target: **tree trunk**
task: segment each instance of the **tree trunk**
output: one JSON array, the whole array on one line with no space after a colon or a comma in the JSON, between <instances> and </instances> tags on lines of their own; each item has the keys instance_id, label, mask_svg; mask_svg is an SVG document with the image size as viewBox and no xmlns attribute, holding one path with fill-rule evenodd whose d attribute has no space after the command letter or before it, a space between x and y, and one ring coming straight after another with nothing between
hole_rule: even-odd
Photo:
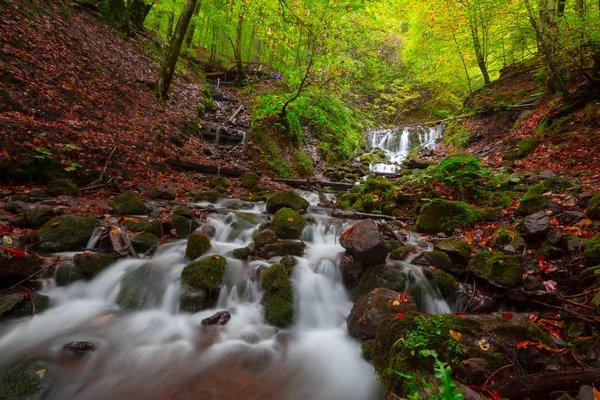
<instances>
[{"instance_id":1,"label":"tree trunk","mask_svg":"<svg viewBox=\"0 0 600 400\"><path fill-rule=\"evenodd\" d=\"M470 21L469 24L472 38L476 57L478 65L482 73L484 79L484 83L487 84L491 83L486 63L486 59L482 45L479 36L478 29L474 21Z\"/></svg>"},{"instance_id":2,"label":"tree trunk","mask_svg":"<svg viewBox=\"0 0 600 400\"><path fill-rule=\"evenodd\" d=\"M197 18L199 14L201 7L201 2L202 1L198 2L194 10L194 13L192 21L187 31L185 39L185 46L186 48L190 48L192 44L196 28L197 22Z\"/></svg>"},{"instance_id":3,"label":"tree trunk","mask_svg":"<svg viewBox=\"0 0 600 400\"><path fill-rule=\"evenodd\" d=\"M242 8L239 13L236 31L236 37L234 49L234 55L237 68L238 75L236 81L236 87L245 87L248 83L248 79L244 69L242 61L241 46L243 26L243 18L244 8Z\"/></svg>"},{"instance_id":4,"label":"tree trunk","mask_svg":"<svg viewBox=\"0 0 600 400\"><path fill-rule=\"evenodd\" d=\"M454 31L452 31L453 40L454 40L457 50L460 56L467 80L469 89L469 92L472 93L471 79L470 78L464 56L461 50L455 35Z\"/></svg>"},{"instance_id":5,"label":"tree trunk","mask_svg":"<svg viewBox=\"0 0 600 400\"><path fill-rule=\"evenodd\" d=\"M167 40L171 40L173 33L174 16L174 12L173 11L169 11L167 24L166 35Z\"/></svg>"},{"instance_id":6,"label":"tree trunk","mask_svg":"<svg viewBox=\"0 0 600 400\"><path fill-rule=\"evenodd\" d=\"M144 3L142 0L134 0L131 12L131 21L136 29L142 30L144 27L144 23L147 16L154 4L154 2L149 4Z\"/></svg>"},{"instance_id":7,"label":"tree trunk","mask_svg":"<svg viewBox=\"0 0 600 400\"><path fill-rule=\"evenodd\" d=\"M133 6L134 0L127 0L126 3L125 15L124 16L122 28L126 33L130 33L131 29L131 11Z\"/></svg>"},{"instance_id":8,"label":"tree trunk","mask_svg":"<svg viewBox=\"0 0 600 400\"><path fill-rule=\"evenodd\" d=\"M193 15L193 13L197 0L187 0L186 4L178 20L174 35L171 39L169 45L164 61L160 69L157 81L155 87L155 96L161 100L166 100L168 97L168 92L173 76L175 68L187 28Z\"/></svg>"}]
</instances>

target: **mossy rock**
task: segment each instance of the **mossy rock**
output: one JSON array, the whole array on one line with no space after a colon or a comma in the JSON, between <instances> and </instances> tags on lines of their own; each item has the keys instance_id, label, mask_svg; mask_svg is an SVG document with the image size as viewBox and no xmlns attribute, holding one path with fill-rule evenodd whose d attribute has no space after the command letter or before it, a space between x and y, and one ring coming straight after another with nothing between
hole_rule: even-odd
<instances>
[{"instance_id":1,"label":"mossy rock","mask_svg":"<svg viewBox=\"0 0 600 400\"><path fill-rule=\"evenodd\" d=\"M477 253L467 267L473 274L497 287L506 288L517 286L522 282L523 271L519 259L515 256L505 255L501 253L484 250Z\"/></svg>"},{"instance_id":2,"label":"mossy rock","mask_svg":"<svg viewBox=\"0 0 600 400\"><path fill-rule=\"evenodd\" d=\"M75 266L82 275L87 278L93 277L97 275L103 271L109 266L116 262L116 257L111 254L88 254L84 253L82 254L76 254L74 257L74 262Z\"/></svg>"},{"instance_id":3,"label":"mossy rock","mask_svg":"<svg viewBox=\"0 0 600 400\"><path fill-rule=\"evenodd\" d=\"M302 256L305 246L303 242L297 241L278 241L278 242L271 244L266 245L258 250L258 256L264 259L268 259L279 256Z\"/></svg>"},{"instance_id":4,"label":"mossy rock","mask_svg":"<svg viewBox=\"0 0 600 400\"><path fill-rule=\"evenodd\" d=\"M585 244L584 256L588 259L594 262L600 262L600 234L596 234L592 239L586 241Z\"/></svg>"},{"instance_id":5,"label":"mossy rock","mask_svg":"<svg viewBox=\"0 0 600 400\"><path fill-rule=\"evenodd\" d=\"M183 270L181 276L182 285L186 285L198 289L206 290L211 297L215 297L219 290L226 269L227 261L224 257L216 255L188 264Z\"/></svg>"},{"instance_id":6,"label":"mossy rock","mask_svg":"<svg viewBox=\"0 0 600 400\"><path fill-rule=\"evenodd\" d=\"M173 210L172 215L173 217L180 216L181 216L187 219L192 219L193 217L193 212L189 207L183 206L178 206Z\"/></svg>"},{"instance_id":7,"label":"mossy rock","mask_svg":"<svg viewBox=\"0 0 600 400\"><path fill-rule=\"evenodd\" d=\"M530 154L535 148L538 144L538 140L534 138L524 138L520 141L517 152L517 157L520 159L524 158Z\"/></svg>"},{"instance_id":8,"label":"mossy rock","mask_svg":"<svg viewBox=\"0 0 600 400\"><path fill-rule=\"evenodd\" d=\"M512 192L497 191L491 192L484 194L485 198L484 203L494 207L508 208L511 204L513 199Z\"/></svg>"},{"instance_id":9,"label":"mossy rock","mask_svg":"<svg viewBox=\"0 0 600 400\"><path fill-rule=\"evenodd\" d=\"M596 220L600 219L600 192L596 192L591 195L591 196L588 202L586 212L587 216L591 219Z\"/></svg>"},{"instance_id":10,"label":"mossy rock","mask_svg":"<svg viewBox=\"0 0 600 400\"><path fill-rule=\"evenodd\" d=\"M563 193L570 189L577 187L574 183L560 176L553 176L535 185L528 190L527 195L540 194L540 195L548 192L557 193Z\"/></svg>"},{"instance_id":11,"label":"mossy rock","mask_svg":"<svg viewBox=\"0 0 600 400\"><path fill-rule=\"evenodd\" d=\"M261 279L262 284L266 292L268 292L277 290L288 281L289 276L289 272L285 265L281 263L279 263L271 266L262 274Z\"/></svg>"},{"instance_id":12,"label":"mossy rock","mask_svg":"<svg viewBox=\"0 0 600 400\"><path fill-rule=\"evenodd\" d=\"M457 293L458 289L458 285L454 277L443 270L427 267L424 270L425 275L432 284L437 287L444 298L448 301L453 302L456 298Z\"/></svg>"},{"instance_id":13,"label":"mossy rock","mask_svg":"<svg viewBox=\"0 0 600 400\"><path fill-rule=\"evenodd\" d=\"M394 185L390 181L385 178L381 176L373 177L368 177L365 183L365 188L368 192L381 191L383 192L391 188Z\"/></svg>"},{"instance_id":14,"label":"mossy rock","mask_svg":"<svg viewBox=\"0 0 600 400\"><path fill-rule=\"evenodd\" d=\"M548 204L549 198L540 194L528 194L522 199L517 211L518 214L524 216L532 214L540 210L548 209Z\"/></svg>"},{"instance_id":15,"label":"mossy rock","mask_svg":"<svg viewBox=\"0 0 600 400\"><path fill-rule=\"evenodd\" d=\"M362 296L368 294L373 290L379 288L384 288L399 292L403 292L405 287L406 277L402 266L395 264L385 265L374 265L367 268L363 273L357 285L351 292L351 299L355 301Z\"/></svg>"},{"instance_id":16,"label":"mossy rock","mask_svg":"<svg viewBox=\"0 0 600 400\"><path fill-rule=\"evenodd\" d=\"M259 249L267 245L276 243L278 241L276 233L271 229L263 229L254 235L253 241L254 240L255 248Z\"/></svg>"},{"instance_id":17,"label":"mossy rock","mask_svg":"<svg viewBox=\"0 0 600 400\"><path fill-rule=\"evenodd\" d=\"M369 362L372 362L374 354L375 346L375 339L370 339L362 343L361 348L361 354L363 358L364 359Z\"/></svg>"},{"instance_id":18,"label":"mossy rock","mask_svg":"<svg viewBox=\"0 0 600 400\"><path fill-rule=\"evenodd\" d=\"M37 233L37 237L40 243L39 248L45 251L52 252L71 251L78 250L86 246L94 231L100 224L96 218L87 216L64 215L53 219L47 222Z\"/></svg>"},{"instance_id":19,"label":"mossy rock","mask_svg":"<svg viewBox=\"0 0 600 400\"><path fill-rule=\"evenodd\" d=\"M154 234L147 232L143 233L137 234L131 237L131 242L133 247L136 252L141 253L145 253L161 244L160 241Z\"/></svg>"},{"instance_id":20,"label":"mossy rock","mask_svg":"<svg viewBox=\"0 0 600 400\"><path fill-rule=\"evenodd\" d=\"M408 246L399 247L392 250L389 255L390 259L395 260L405 260L414 250L415 252L416 247L412 245L406 245Z\"/></svg>"},{"instance_id":21,"label":"mossy rock","mask_svg":"<svg viewBox=\"0 0 600 400\"><path fill-rule=\"evenodd\" d=\"M47 184L46 191L49 194L53 196L66 195L71 196L75 196L79 194L78 186L72 182L68 179L54 179Z\"/></svg>"},{"instance_id":22,"label":"mossy rock","mask_svg":"<svg viewBox=\"0 0 600 400\"><path fill-rule=\"evenodd\" d=\"M181 295L179 303L179 310L183 312L188 312L195 313L207 308L211 307L216 302L214 298L210 299L206 290L194 288L186 285L182 285L181 291Z\"/></svg>"},{"instance_id":23,"label":"mossy rock","mask_svg":"<svg viewBox=\"0 0 600 400\"><path fill-rule=\"evenodd\" d=\"M492 236L491 247L502 248L510 244L513 240L513 234L504 227L499 227L493 234Z\"/></svg>"},{"instance_id":24,"label":"mossy rock","mask_svg":"<svg viewBox=\"0 0 600 400\"><path fill-rule=\"evenodd\" d=\"M296 193L291 191L280 191L272 194L269 198L266 204L267 213L268 212L272 214L283 208L289 208L299 213L305 213L307 208L309 207L309 202Z\"/></svg>"},{"instance_id":25,"label":"mossy rock","mask_svg":"<svg viewBox=\"0 0 600 400\"><path fill-rule=\"evenodd\" d=\"M159 219L142 219L137 222L133 220L126 219L122 223L123 226L131 232L139 233L144 232L153 234L157 238L162 238L163 234L163 230L162 225Z\"/></svg>"},{"instance_id":26,"label":"mossy rock","mask_svg":"<svg viewBox=\"0 0 600 400\"><path fill-rule=\"evenodd\" d=\"M250 172L243 175L242 174L241 181L241 185L242 187L247 189L251 189L260 183L260 176L254 172Z\"/></svg>"},{"instance_id":27,"label":"mossy rock","mask_svg":"<svg viewBox=\"0 0 600 400\"><path fill-rule=\"evenodd\" d=\"M168 273L163 269L155 265L149 264L145 264L137 268L127 272L121 280L121 289L118 295L116 303L123 309L132 310L150 309L160 307L164 294L168 284Z\"/></svg>"},{"instance_id":28,"label":"mossy rock","mask_svg":"<svg viewBox=\"0 0 600 400\"><path fill-rule=\"evenodd\" d=\"M172 225L176 232L179 237L183 238L187 238L191 234L193 226L191 221L182 216L176 216L172 218Z\"/></svg>"},{"instance_id":29,"label":"mossy rock","mask_svg":"<svg viewBox=\"0 0 600 400\"><path fill-rule=\"evenodd\" d=\"M24 358L3 366L0 370L0 399L5 400L34 400L46 398L52 387L52 382L51 378L54 372L46 362L41 361L30 358ZM44 374L40 374L39 371L51 369Z\"/></svg>"},{"instance_id":30,"label":"mossy rock","mask_svg":"<svg viewBox=\"0 0 600 400\"><path fill-rule=\"evenodd\" d=\"M217 188L227 188L231 186L231 184L230 180L224 177L219 176L219 177L214 178L211 182L211 186Z\"/></svg>"},{"instance_id":31,"label":"mossy rock","mask_svg":"<svg viewBox=\"0 0 600 400\"><path fill-rule=\"evenodd\" d=\"M458 273L462 272L463 268L458 265L454 265L448 254L444 252L437 250L433 250L431 251L424 251L419 254L412 262L413 264L423 266L429 266L438 268L447 272Z\"/></svg>"},{"instance_id":32,"label":"mossy rock","mask_svg":"<svg viewBox=\"0 0 600 400\"><path fill-rule=\"evenodd\" d=\"M278 238L283 239L299 239L306 224L306 222L300 214L289 208L281 208L275 213L273 221L272 227Z\"/></svg>"},{"instance_id":33,"label":"mossy rock","mask_svg":"<svg viewBox=\"0 0 600 400\"><path fill-rule=\"evenodd\" d=\"M471 225L479 219L480 213L478 209L463 202L457 201L451 201L439 199L434 199L422 207L416 223L419 231L426 233L440 233L438 232L451 233L455 228L462 227L467 227Z\"/></svg>"},{"instance_id":34,"label":"mossy rock","mask_svg":"<svg viewBox=\"0 0 600 400\"><path fill-rule=\"evenodd\" d=\"M201 256L207 252L211 247L211 243L210 239L206 234L202 233L195 233L190 235L187 242L185 254L185 257L189 259L195 259Z\"/></svg>"},{"instance_id":35,"label":"mossy rock","mask_svg":"<svg viewBox=\"0 0 600 400\"><path fill-rule=\"evenodd\" d=\"M242 247L244 248L240 248L233 250L232 254L233 258L241 260L246 260L249 258L250 254L250 249L247 247Z\"/></svg>"},{"instance_id":36,"label":"mossy rock","mask_svg":"<svg viewBox=\"0 0 600 400\"><path fill-rule=\"evenodd\" d=\"M282 328L288 327L293 323L294 313L294 307L293 286L288 277L288 270L284 264L275 264L269 268L262 274L261 279L265 292L260 303L264 306L265 312L265 318L268 323L274 326Z\"/></svg>"},{"instance_id":37,"label":"mossy rock","mask_svg":"<svg viewBox=\"0 0 600 400\"><path fill-rule=\"evenodd\" d=\"M443 239L437 243L434 247L435 250L442 251L449 255L451 261L456 264L466 266L470 258L471 254L473 250L470 244L463 240Z\"/></svg>"},{"instance_id":38,"label":"mossy rock","mask_svg":"<svg viewBox=\"0 0 600 400\"><path fill-rule=\"evenodd\" d=\"M42 225L47 222L51 219L57 216L57 214L52 207L43 205L30 208L24 208L23 211L24 212L23 216L17 218L11 221L11 223L17 226L24 228L33 227L37 227Z\"/></svg>"},{"instance_id":39,"label":"mossy rock","mask_svg":"<svg viewBox=\"0 0 600 400\"><path fill-rule=\"evenodd\" d=\"M143 201L137 192L133 191L129 191L124 193L117 197L110 203L113 208L113 212L118 215L142 215L146 214L146 207Z\"/></svg>"},{"instance_id":40,"label":"mossy rock","mask_svg":"<svg viewBox=\"0 0 600 400\"><path fill-rule=\"evenodd\" d=\"M169 187L159 187L150 189L147 193L147 197L154 200L175 200L177 196L174 189Z\"/></svg>"},{"instance_id":41,"label":"mossy rock","mask_svg":"<svg viewBox=\"0 0 600 400\"><path fill-rule=\"evenodd\" d=\"M451 175L458 173L464 174L467 173L473 173L478 172L481 168L481 163L478 158L472 155L453 155L446 158L433 168L434 170L443 171Z\"/></svg>"},{"instance_id":42,"label":"mossy rock","mask_svg":"<svg viewBox=\"0 0 600 400\"><path fill-rule=\"evenodd\" d=\"M519 157L517 151L508 151L503 155L502 159L508 161L515 161L519 159Z\"/></svg>"},{"instance_id":43,"label":"mossy rock","mask_svg":"<svg viewBox=\"0 0 600 400\"><path fill-rule=\"evenodd\" d=\"M203 191L196 193L194 196L194 201L196 202L207 201L213 203L217 202L220 199L224 197L222 194L216 191Z\"/></svg>"}]
</instances>

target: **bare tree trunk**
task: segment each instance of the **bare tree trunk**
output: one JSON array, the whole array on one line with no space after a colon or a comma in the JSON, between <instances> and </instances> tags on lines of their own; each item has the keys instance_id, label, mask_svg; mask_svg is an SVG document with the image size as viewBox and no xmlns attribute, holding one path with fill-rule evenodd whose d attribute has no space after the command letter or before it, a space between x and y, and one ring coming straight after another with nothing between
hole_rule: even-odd
<instances>
[{"instance_id":1,"label":"bare tree trunk","mask_svg":"<svg viewBox=\"0 0 600 400\"><path fill-rule=\"evenodd\" d=\"M484 83L488 84L491 82L487 68L486 59L482 45L480 41L478 29L474 21L470 21L469 24L475 52L477 63L482 73L484 79Z\"/></svg>"},{"instance_id":2,"label":"bare tree trunk","mask_svg":"<svg viewBox=\"0 0 600 400\"><path fill-rule=\"evenodd\" d=\"M236 38L234 48L234 55L237 68L238 75L236 81L236 87L245 87L248 83L248 79L243 66L241 50L241 46L243 27L243 16L244 8L242 8L239 13L237 26L236 31Z\"/></svg>"},{"instance_id":3,"label":"bare tree trunk","mask_svg":"<svg viewBox=\"0 0 600 400\"><path fill-rule=\"evenodd\" d=\"M164 61L159 72L157 81L155 87L155 96L161 100L166 100L168 97L168 92L173 76L177 61L188 26L192 17L197 0L187 0L186 4L178 20L174 35L171 39L169 45Z\"/></svg>"},{"instance_id":4,"label":"bare tree trunk","mask_svg":"<svg viewBox=\"0 0 600 400\"><path fill-rule=\"evenodd\" d=\"M131 24L130 26L131 20L131 12L134 1L135 0L127 0L126 3L125 15L124 16L122 29L127 33L130 33L131 29Z\"/></svg>"},{"instance_id":5,"label":"bare tree trunk","mask_svg":"<svg viewBox=\"0 0 600 400\"><path fill-rule=\"evenodd\" d=\"M166 34L167 40L169 40L170 41L173 34L174 14L174 12L173 11L169 11L167 25Z\"/></svg>"},{"instance_id":6,"label":"bare tree trunk","mask_svg":"<svg viewBox=\"0 0 600 400\"><path fill-rule=\"evenodd\" d=\"M472 89L470 76L468 72L468 69L466 64L465 59L458 43L453 29L452 31L452 35L459 54L461 59L467 80L469 89L469 92L472 93Z\"/></svg>"},{"instance_id":7,"label":"bare tree trunk","mask_svg":"<svg viewBox=\"0 0 600 400\"><path fill-rule=\"evenodd\" d=\"M198 2L194 10L194 17L191 22L186 34L185 41L185 46L186 48L190 48L192 44L196 28L197 22L197 18L199 14L201 7L201 2Z\"/></svg>"}]
</instances>

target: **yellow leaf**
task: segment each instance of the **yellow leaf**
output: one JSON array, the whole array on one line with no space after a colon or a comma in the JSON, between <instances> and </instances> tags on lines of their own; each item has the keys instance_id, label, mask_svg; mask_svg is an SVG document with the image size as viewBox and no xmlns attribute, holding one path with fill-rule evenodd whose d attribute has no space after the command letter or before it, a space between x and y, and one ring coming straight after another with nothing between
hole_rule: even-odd
<instances>
[{"instance_id":1,"label":"yellow leaf","mask_svg":"<svg viewBox=\"0 0 600 400\"><path fill-rule=\"evenodd\" d=\"M38 375L43 374L48 371L46 370L48 369L41 369L35 372Z\"/></svg>"},{"instance_id":2,"label":"yellow leaf","mask_svg":"<svg viewBox=\"0 0 600 400\"><path fill-rule=\"evenodd\" d=\"M470 230L469 230L465 232L465 241L469 244L471 244L473 240L473 232Z\"/></svg>"},{"instance_id":3,"label":"yellow leaf","mask_svg":"<svg viewBox=\"0 0 600 400\"><path fill-rule=\"evenodd\" d=\"M6 244L12 244L13 242L11 238L7 236L5 236L4 235L3 240Z\"/></svg>"},{"instance_id":4,"label":"yellow leaf","mask_svg":"<svg viewBox=\"0 0 600 400\"><path fill-rule=\"evenodd\" d=\"M478 342L480 349L487 352L489 350L490 346L486 339L480 339Z\"/></svg>"},{"instance_id":5,"label":"yellow leaf","mask_svg":"<svg viewBox=\"0 0 600 400\"><path fill-rule=\"evenodd\" d=\"M450 335L458 342L461 340L462 336L463 335L459 332L456 332L452 330L449 330Z\"/></svg>"},{"instance_id":6,"label":"yellow leaf","mask_svg":"<svg viewBox=\"0 0 600 400\"><path fill-rule=\"evenodd\" d=\"M391 303L395 306L400 305L400 302L396 300Z\"/></svg>"}]
</instances>

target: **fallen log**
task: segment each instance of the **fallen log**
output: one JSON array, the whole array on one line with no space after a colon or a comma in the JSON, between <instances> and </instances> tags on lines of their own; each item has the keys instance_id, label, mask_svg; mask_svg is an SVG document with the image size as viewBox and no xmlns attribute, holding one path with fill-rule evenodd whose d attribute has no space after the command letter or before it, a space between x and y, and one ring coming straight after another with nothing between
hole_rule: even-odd
<instances>
[{"instance_id":1,"label":"fallen log","mask_svg":"<svg viewBox=\"0 0 600 400\"><path fill-rule=\"evenodd\" d=\"M196 163L177 159L169 159L165 162L174 168L181 169L197 171L202 173L222 175L234 177L239 177L248 171L227 168L223 168L218 166L206 165Z\"/></svg>"},{"instance_id":2,"label":"fallen log","mask_svg":"<svg viewBox=\"0 0 600 400\"><path fill-rule=\"evenodd\" d=\"M545 372L515 377L511 379L503 380L488 387L489 391L496 391L504 398L518 398L531 397L555 391L575 390L579 389L581 385L600 385L600 369L594 369L592 370L576 370L553 372Z\"/></svg>"},{"instance_id":3,"label":"fallen log","mask_svg":"<svg viewBox=\"0 0 600 400\"><path fill-rule=\"evenodd\" d=\"M327 187L335 189L348 190L353 189L356 185L350 183L334 182L320 181L308 179L304 180L287 179L277 178L274 181L287 184L291 186L295 186L299 187L304 186L308 188L314 185L318 185L322 187Z\"/></svg>"},{"instance_id":4,"label":"fallen log","mask_svg":"<svg viewBox=\"0 0 600 400\"><path fill-rule=\"evenodd\" d=\"M331 209L322 207L312 206L308 208L312 213L331 216L331 217L343 219L369 219L389 221L397 220L398 221L405 221L412 219L409 217L395 217L387 215L366 213L350 211L346 211L338 209Z\"/></svg>"}]
</instances>

